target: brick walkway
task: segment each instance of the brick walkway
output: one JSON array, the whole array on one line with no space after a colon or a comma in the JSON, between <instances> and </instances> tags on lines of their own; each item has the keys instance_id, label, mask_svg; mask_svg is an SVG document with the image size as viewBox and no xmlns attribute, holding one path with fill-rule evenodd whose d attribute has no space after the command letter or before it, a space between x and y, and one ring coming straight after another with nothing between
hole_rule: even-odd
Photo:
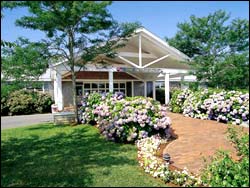
<instances>
[{"instance_id":1,"label":"brick walkway","mask_svg":"<svg viewBox=\"0 0 250 188\"><path fill-rule=\"evenodd\" d=\"M209 155L213 155L217 149L222 149L231 151L233 158L237 159L236 152L235 148L231 144L228 140L226 132L227 130L227 125L216 121L206 120L202 120L186 117L181 114L171 113L169 112L168 114L172 121L172 126L174 133L178 135L178 138L170 143L164 150L163 153L169 153L171 157L171 161L173 161L173 165L177 167L182 169L186 166L191 172L198 173L204 165L203 157L208 158ZM249 128L244 128L245 131L249 132Z\"/></svg>"}]
</instances>

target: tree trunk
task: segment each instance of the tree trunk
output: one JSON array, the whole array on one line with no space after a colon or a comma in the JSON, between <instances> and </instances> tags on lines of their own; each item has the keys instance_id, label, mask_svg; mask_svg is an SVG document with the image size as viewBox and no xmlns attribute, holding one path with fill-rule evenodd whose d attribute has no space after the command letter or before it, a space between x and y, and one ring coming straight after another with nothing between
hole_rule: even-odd
<instances>
[{"instance_id":1,"label":"tree trunk","mask_svg":"<svg viewBox=\"0 0 250 188\"><path fill-rule=\"evenodd\" d=\"M74 70L74 66L71 67L72 81L72 86L73 102L74 109L75 115L75 119L76 117L75 121L78 123L79 123L78 114L77 98L76 91L76 75Z\"/></svg>"},{"instance_id":2,"label":"tree trunk","mask_svg":"<svg viewBox=\"0 0 250 188\"><path fill-rule=\"evenodd\" d=\"M73 103L75 115L75 122L78 123L79 123L78 116L78 108L77 103L76 86L76 75L74 69L75 65L74 52L74 34L72 30L69 30L68 33L69 39L68 37L69 43L69 47L70 67L72 78L72 89L73 99Z\"/></svg>"}]
</instances>

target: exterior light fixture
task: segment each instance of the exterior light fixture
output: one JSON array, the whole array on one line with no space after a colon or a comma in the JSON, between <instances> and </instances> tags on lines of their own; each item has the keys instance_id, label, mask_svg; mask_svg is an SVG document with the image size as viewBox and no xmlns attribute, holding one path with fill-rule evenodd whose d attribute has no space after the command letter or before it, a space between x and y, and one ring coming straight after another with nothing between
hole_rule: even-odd
<instances>
[{"instance_id":1,"label":"exterior light fixture","mask_svg":"<svg viewBox=\"0 0 250 188\"><path fill-rule=\"evenodd\" d=\"M164 153L166 154L163 154L163 160L167 162L168 164L170 162L170 158L171 158L169 154L168 153Z\"/></svg>"}]
</instances>

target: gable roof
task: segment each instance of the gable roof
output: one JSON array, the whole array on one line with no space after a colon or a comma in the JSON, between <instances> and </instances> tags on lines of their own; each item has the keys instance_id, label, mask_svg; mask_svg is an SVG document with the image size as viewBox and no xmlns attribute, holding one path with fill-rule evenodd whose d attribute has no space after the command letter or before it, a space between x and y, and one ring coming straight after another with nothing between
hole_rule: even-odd
<instances>
[{"instance_id":1,"label":"gable roof","mask_svg":"<svg viewBox=\"0 0 250 188\"><path fill-rule=\"evenodd\" d=\"M182 62L187 62L191 60L189 57L177 49L171 46L165 41L146 29L142 27L136 30L134 35L129 38L125 46L121 48L117 49L118 55L120 54L120 57L115 57L117 58L111 59L106 57L103 59L109 60L113 63L121 64L125 64L126 66L133 67L133 64L128 64L126 60L120 58L123 54L127 60L133 62L138 65L139 63L139 51L138 53L139 45L138 36L141 35L142 39L141 45L142 49L142 57L144 64L144 66L155 60L158 62L148 66L151 68L159 68L186 69L190 69L188 64ZM62 61L51 65L55 67L59 66L66 61ZM162 60L158 61L162 56ZM168 56L170 57L163 57Z\"/></svg>"},{"instance_id":2,"label":"gable roof","mask_svg":"<svg viewBox=\"0 0 250 188\"><path fill-rule=\"evenodd\" d=\"M160 46L166 48L166 50L168 50L180 57L185 61L186 60L190 61L191 59L186 55L182 52L175 48L171 46L165 41L160 38L159 37L148 30L142 27L142 28L137 29L135 32L136 33L141 33L145 36L147 36L151 38L153 40L157 41L159 45Z\"/></svg>"}]
</instances>

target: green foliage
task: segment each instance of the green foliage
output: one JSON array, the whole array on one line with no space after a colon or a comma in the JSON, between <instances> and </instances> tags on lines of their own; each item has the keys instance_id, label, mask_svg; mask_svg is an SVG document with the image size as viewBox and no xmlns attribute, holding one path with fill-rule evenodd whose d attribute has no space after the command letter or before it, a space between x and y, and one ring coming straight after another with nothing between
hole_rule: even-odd
<instances>
[{"instance_id":1,"label":"green foliage","mask_svg":"<svg viewBox=\"0 0 250 188\"><path fill-rule=\"evenodd\" d=\"M15 43L10 42L3 40L1 40L1 46L3 47L7 47L11 48L11 47L15 46Z\"/></svg>"},{"instance_id":2,"label":"green foliage","mask_svg":"<svg viewBox=\"0 0 250 188\"><path fill-rule=\"evenodd\" d=\"M240 130L236 131L236 129L230 126L228 129L230 139L234 143L239 155L241 155L241 159L238 161L233 160L228 153L223 151L218 151L212 159L212 162L208 164L203 172L202 178L204 182L205 182L211 186L228 187L249 187L249 133L242 133Z\"/></svg>"},{"instance_id":3,"label":"green foliage","mask_svg":"<svg viewBox=\"0 0 250 188\"><path fill-rule=\"evenodd\" d=\"M10 94L6 102L9 109L9 112L13 114L26 114L37 113L50 112L51 108L52 100L50 95L37 92L24 90L17 90L19 91L14 91L14 92Z\"/></svg>"},{"instance_id":4,"label":"green foliage","mask_svg":"<svg viewBox=\"0 0 250 188\"><path fill-rule=\"evenodd\" d=\"M198 91L199 87L199 82L191 82L187 85L189 85L189 89L194 91Z\"/></svg>"},{"instance_id":5,"label":"green foliage","mask_svg":"<svg viewBox=\"0 0 250 188\"><path fill-rule=\"evenodd\" d=\"M35 110L36 112L41 113L50 112L51 110L51 106L53 103L53 101L50 95L46 93L36 93L37 97L36 95L36 100L34 104Z\"/></svg>"},{"instance_id":6,"label":"green foliage","mask_svg":"<svg viewBox=\"0 0 250 188\"><path fill-rule=\"evenodd\" d=\"M1 82L1 115L7 115L9 111L9 108L7 104L7 101L9 97L9 94L13 92L22 88L22 86L18 84L7 84L3 82Z\"/></svg>"},{"instance_id":7,"label":"green foliage","mask_svg":"<svg viewBox=\"0 0 250 188\"><path fill-rule=\"evenodd\" d=\"M246 53L242 54L233 54L226 57L224 61L215 65L214 68L215 70L214 75L211 79L211 81L210 85L214 87L221 86L219 87L224 86L223 88L230 89L236 89L240 88L244 89L245 88L249 88L249 68L248 59L248 55L249 54Z\"/></svg>"},{"instance_id":8,"label":"green foliage","mask_svg":"<svg viewBox=\"0 0 250 188\"><path fill-rule=\"evenodd\" d=\"M175 47L189 56L193 60L191 64L195 70L194 73L199 81L206 81L210 87L218 87L228 89L249 88L249 20L236 19L232 20L230 24L226 24L230 17L225 11L220 10L203 17L197 17L192 15L189 22L180 23L176 26L180 29L175 36L170 39L166 38L170 45Z\"/></svg>"},{"instance_id":9,"label":"green foliage","mask_svg":"<svg viewBox=\"0 0 250 188\"><path fill-rule=\"evenodd\" d=\"M170 95L171 95L171 99L169 104L170 108L171 111L175 113L181 113L183 112L182 107L183 102L184 102L183 100L179 100L178 97L178 95L183 91L180 89L173 89L175 90L171 90Z\"/></svg>"},{"instance_id":10,"label":"green foliage","mask_svg":"<svg viewBox=\"0 0 250 188\"><path fill-rule=\"evenodd\" d=\"M35 100L31 94L30 96L30 92L22 90L18 91L16 91L10 94L9 98L7 102L8 108L9 106L9 111L14 114L29 114L33 112L34 110L34 100Z\"/></svg>"},{"instance_id":11,"label":"green foliage","mask_svg":"<svg viewBox=\"0 0 250 188\"><path fill-rule=\"evenodd\" d=\"M244 134L244 133L238 130L238 132L234 127L230 126L228 128L228 134L229 132L228 136L229 138L235 146L237 150L239 155L242 156L249 156L249 136L248 134Z\"/></svg>"},{"instance_id":12,"label":"green foliage","mask_svg":"<svg viewBox=\"0 0 250 188\"><path fill-rule=\"evenodd\" d=\"M20 38L14 43L17 44L13 47L3 47L1 51L1 56L2 60L1 67L2 71L1 71L4 77L3 79L13 79L16 81L26 81L36 79L45 72L48 67L49 59L49 53L48 53L46 45L43 43L34 42L30 42L28 39Z\"/></svg>"}]
</instances>

